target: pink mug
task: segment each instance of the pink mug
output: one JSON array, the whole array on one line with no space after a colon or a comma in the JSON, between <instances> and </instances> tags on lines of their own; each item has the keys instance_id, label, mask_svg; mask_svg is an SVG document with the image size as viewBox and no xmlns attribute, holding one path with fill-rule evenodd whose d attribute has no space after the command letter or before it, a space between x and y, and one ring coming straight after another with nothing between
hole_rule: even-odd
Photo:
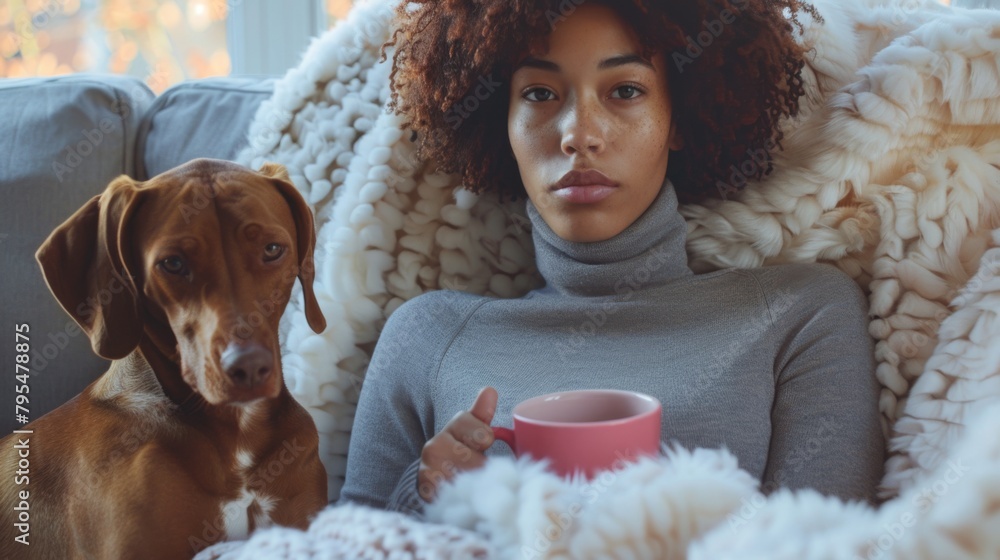
<instances>
[{"instance_id":1,"label":"pink mug","mask_svg":"<svg viewBox=\"0 0 1000 560\"><path fill-rule=\"evenodd\" d=\"M513 408L514 428L492 427L496 439L508 444L516 456L529 455L536 459L549 459L552 471L566 478L579 471L589 480L600 471L611 469L617 463L634 461L641 455L655 456L659 453L661 429L661 404L656 398L640 393L617 390L576 390L543 395L525 400Z\"/></svg>"}]
</instances>

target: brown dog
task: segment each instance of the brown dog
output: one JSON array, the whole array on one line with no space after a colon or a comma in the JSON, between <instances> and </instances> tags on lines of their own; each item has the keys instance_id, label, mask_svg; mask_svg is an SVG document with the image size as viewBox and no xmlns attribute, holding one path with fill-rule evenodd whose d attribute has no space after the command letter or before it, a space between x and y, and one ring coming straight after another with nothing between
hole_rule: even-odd
<instances>
[{"instance_id":1,"label":"brown dog","mask_svg":"<svg viewBox=\"0 0 1000 560\"><path fill-rule=\"evenodd\" d=\"M212 542L244 538L255 529L272 524L304 528L327 503L326 473L318 457L318 434L310 415L292 398L282 379L277 328L297 276L302 286L308 323L317 334L327 326L312 290L315 235L312 214L280 165L267 163L257 172L220 160L198 159L141 183L121 175L52 233L36 254L54 296L90 338L95 352L114 361L108 371L72 400L25 427L31 434L15 434L0 441L0 558L187 559ZM27 465L22 479L14 473Z\"/></svg>"}]
</instances>

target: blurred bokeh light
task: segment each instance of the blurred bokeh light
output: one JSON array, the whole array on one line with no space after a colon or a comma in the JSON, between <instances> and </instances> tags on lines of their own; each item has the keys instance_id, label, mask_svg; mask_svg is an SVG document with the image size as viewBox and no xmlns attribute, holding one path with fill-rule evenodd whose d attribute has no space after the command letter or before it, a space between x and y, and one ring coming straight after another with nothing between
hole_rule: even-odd
<instances>
[{"instance_id":1,"label":"blurred bokeh light","mask_svg":"<svg viewBox=\"0 0 1000 560\"><path fill-rule=\"evenodd\" d=\"M132 75L142 78L156 94L182 80L230 74L230 61L226 46L225 18L228 12L227 0L0 0L0 77L46 76L79 72L106 72Z\"/></svg>"},{"instance_id":2,"label":"blurred bokeh light","mask_svg":"<svg viewBox=\"0 0 1000 560\"><path fill-rule=\"evenodd\" d=\"M346 19L347 14L354 3L353 0L325 0L328 17L328 24L331 28L339 20Z\"/></svg>"}]
</instances>

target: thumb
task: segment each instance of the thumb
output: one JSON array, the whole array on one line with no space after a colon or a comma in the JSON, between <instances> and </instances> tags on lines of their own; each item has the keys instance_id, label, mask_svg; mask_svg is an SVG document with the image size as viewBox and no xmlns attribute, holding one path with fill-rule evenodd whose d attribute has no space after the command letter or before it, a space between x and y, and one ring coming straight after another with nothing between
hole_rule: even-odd
<instances>
[{"instance_id":1,"label":"thumb","mask_svg":"<svg viewBox=\"0 0 1000 560\"><path fill-rule=\"evenodd\" d=\"M498 393L493 387L485 387L480 392L470 410L470 413L475 417L488 425L491 423L495 412L498 400Z\"/></svg>"}]
</instances>

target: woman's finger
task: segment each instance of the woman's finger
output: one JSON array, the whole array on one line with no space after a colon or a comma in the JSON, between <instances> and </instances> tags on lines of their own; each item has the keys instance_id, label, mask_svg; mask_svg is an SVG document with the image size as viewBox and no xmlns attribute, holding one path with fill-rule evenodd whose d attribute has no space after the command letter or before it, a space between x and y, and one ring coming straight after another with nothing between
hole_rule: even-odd
<instances>
[{"instance_id":1,"label":"woman's finger","mask_svg":"<svg viewBox=\"0 0 1000 560\"><path fill-rule=\"evenodd\" d=\"M469 412L462 412L454 417L448 424L444 431L451 435L458 443L472 451L482 453L492 445L495 438L491 427L474 416ZM455 453L461 453L467 455L467 451L463 452L459 449L455 449Z\"/></svg>"},{"instance_id":2,"label":"woman's finger","mask_svg":"<svg viewBox=\"0 0 1000 560\"><path fill-rule=\"evenodd\" d=\"M492 422L498 401L498 392L492 387L486 387L481 390L476 399L469 412L479 420L488 425Z\"/></svg>"}]
</instances>

